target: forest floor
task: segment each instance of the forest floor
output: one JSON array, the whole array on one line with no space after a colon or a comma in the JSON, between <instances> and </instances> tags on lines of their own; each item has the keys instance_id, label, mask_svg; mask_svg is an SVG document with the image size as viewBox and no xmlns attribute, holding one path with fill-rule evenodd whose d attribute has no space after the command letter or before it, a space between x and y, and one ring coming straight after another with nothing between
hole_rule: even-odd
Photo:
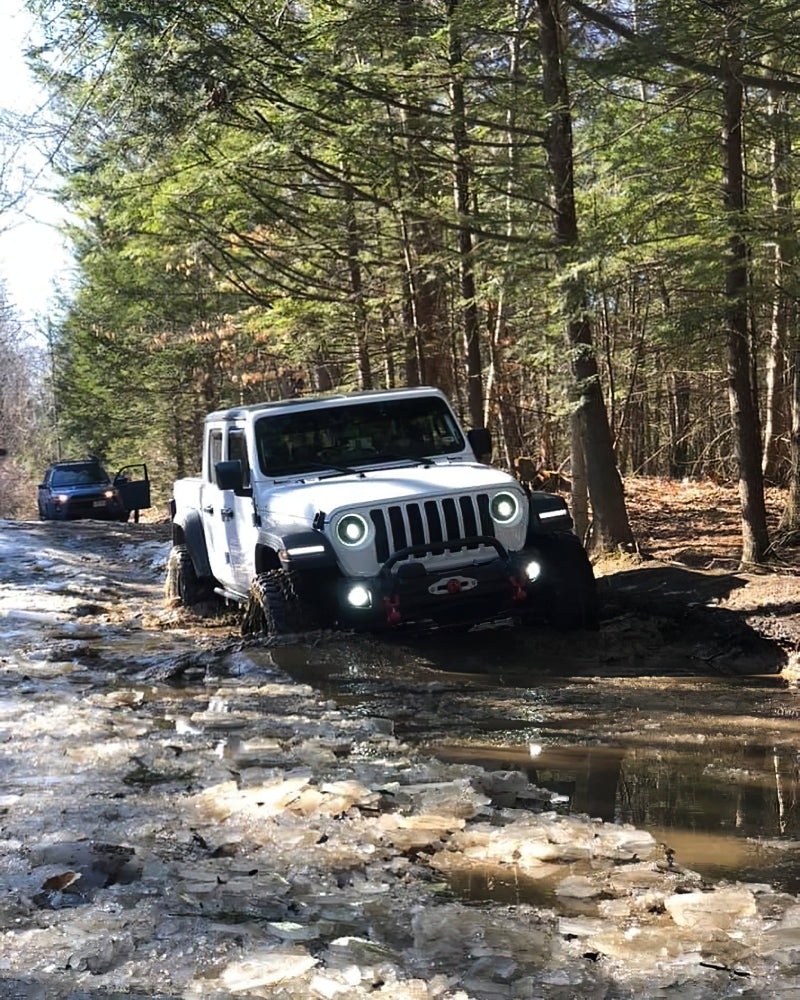
<instances>
[{"instance_id":1,"label":"forest floor","mask_svg":"<svg viewBox=\"0 0 800 1000\"><path fill-rule=\"evenodd\" d=\"M772 548L768 562L761 568L740 572L741 520L738 488L709 482L682 482L653 478L627 478L624 485L629 517L639 551L638 557L621 556L601 559L595 568L599 578L619 573L623 563L635 573L638 582L636 599L639 610L657 612L663 609L664 592L673 576L675 598L688 607L708 604L725 608L743 617L753 630L780 645L788 654L800 650L800 548L781 545L778 529L787 491L768 487L765 498ZM651 587L646 584L648 577L655 581Z\"/></svg>"}]
</instances>

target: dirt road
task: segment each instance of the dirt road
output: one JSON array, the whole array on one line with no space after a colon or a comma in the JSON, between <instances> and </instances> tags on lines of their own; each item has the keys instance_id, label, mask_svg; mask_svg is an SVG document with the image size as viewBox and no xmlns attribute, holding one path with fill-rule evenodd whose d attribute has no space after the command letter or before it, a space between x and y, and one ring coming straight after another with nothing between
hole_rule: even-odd
<instances>
[{"instance_id":1,"label":"dirt road","mask_svg":"<svg viewBox=\"0 0 800 1000\"><path fill-rule=\"evenodd\" d=\"M611 687L618 707L629 683L652 698L651 676L681 679L689 702L712 675L768 675L789 695L789 642L767 641L741 608L731 618L729 604L746 586L713 579L695 611L667 607L685 592L686 581L658 571L639 586L633 573L604 583L607 613L599 634L588 636L477 634L466 644L386 642L318 634L282 644L243 643L232 619L200 623L163 608L160 597L167 529L160 525L1 523L0 528L0 711L2 734L0 813L4 890L0 904L0 997L105 998L378 997L453 1000L509 998L784 996L798 985L796 945L800 900L767 884L716 882L693 871L645 828L569 811L570 797L531 781L529 768L478 764L453 748L452 736L493 719L528 735L578 714L575 691ZM653 733L654 706L639 702L639 731ZM786 747L796 738L794 718L779 718ZM450 743L453 760L439 760L423 751ZM613 719L630 723L637 711L632 697ZM666 715L657 718L665 749L673 735ZM726 715L716 703L715 726ZM534 686L532 674L552 681Z\"/></svg>"}]
</instances>

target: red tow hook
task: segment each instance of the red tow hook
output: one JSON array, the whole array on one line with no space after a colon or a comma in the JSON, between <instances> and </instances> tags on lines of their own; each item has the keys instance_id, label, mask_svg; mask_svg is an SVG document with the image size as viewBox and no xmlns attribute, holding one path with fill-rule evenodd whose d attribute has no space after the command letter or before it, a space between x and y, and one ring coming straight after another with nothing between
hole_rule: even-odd
<instances>
[{"instance_id":1,"label":"red tow hook","mask_svg":"<svg viewBox=\"0 0 800 1000\"><path fill-rule=\"evenodd\" d=\"M384 603L387 622L390 624L397 624L403 619L398 609L399 603L399 597L395 596L393 597L384 597Z\"/></svg>"},{"instance_id":2,"label":"red tow hook","mask_svg":"<svg viewBox=\"0 0 800 1000\"><path fill-rule=\"evenodd\" d=\"M516 602L521 602L527 600L527 593L522 582L513 576L509 578L513 588L511 601Z\"/></svg>"}]
</instances>

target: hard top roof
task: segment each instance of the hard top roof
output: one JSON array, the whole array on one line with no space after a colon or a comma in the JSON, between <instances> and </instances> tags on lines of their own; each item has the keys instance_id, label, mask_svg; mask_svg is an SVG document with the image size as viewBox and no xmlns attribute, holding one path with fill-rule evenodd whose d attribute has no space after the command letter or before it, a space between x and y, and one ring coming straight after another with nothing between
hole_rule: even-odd
<instances>
[{"instance_id":1,"label":"hard top roof","mask_svg":"<svg viewBox=\"0 0 800 1000\"><path fill-rule=\"evenodd\" d=\"M293 408L311 408L318 404L330 403L336 405L344 404L348 402L366 402L395 397L414 395L434 395L445 398L441 390L430 386L420 386L381 390L366 390L350 393L336 393L318 394L237 406L212 412L205 417L206 422L213 422L238 419L252 413Z\"/></svg>"}]
</instances>

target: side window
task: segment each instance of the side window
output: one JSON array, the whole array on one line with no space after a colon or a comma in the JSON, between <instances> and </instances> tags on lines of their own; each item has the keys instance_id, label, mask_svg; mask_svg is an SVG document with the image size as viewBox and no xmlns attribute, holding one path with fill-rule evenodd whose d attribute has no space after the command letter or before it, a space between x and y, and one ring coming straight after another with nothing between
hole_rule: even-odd
<instances>
[{"instance_id":1,"label":"side window","mask_svg":"<svg viewBox=\"0 0 800 1000\"><path fill-rule=\"evenodd\" d=\"M230 431L228 439L228 460L233 461L238 460L241 462L243 473L243 486L247 489L250 485L250 471L245 438L243 430L238 429Z\"/></svg>"},{"instance_id":2,"label":"side window","mask_svg":"<svg viewBox=\"0 0 800 1000\"><path fill-rule=\"evenodd\" d=\"M215 469L216 463L222 461L222 450L223 438L222 431L218 430L212 430L209 436L208 449L208 473L209 479L212 483L216 483L216 474Z\"/></svg>"}]
</instances>

